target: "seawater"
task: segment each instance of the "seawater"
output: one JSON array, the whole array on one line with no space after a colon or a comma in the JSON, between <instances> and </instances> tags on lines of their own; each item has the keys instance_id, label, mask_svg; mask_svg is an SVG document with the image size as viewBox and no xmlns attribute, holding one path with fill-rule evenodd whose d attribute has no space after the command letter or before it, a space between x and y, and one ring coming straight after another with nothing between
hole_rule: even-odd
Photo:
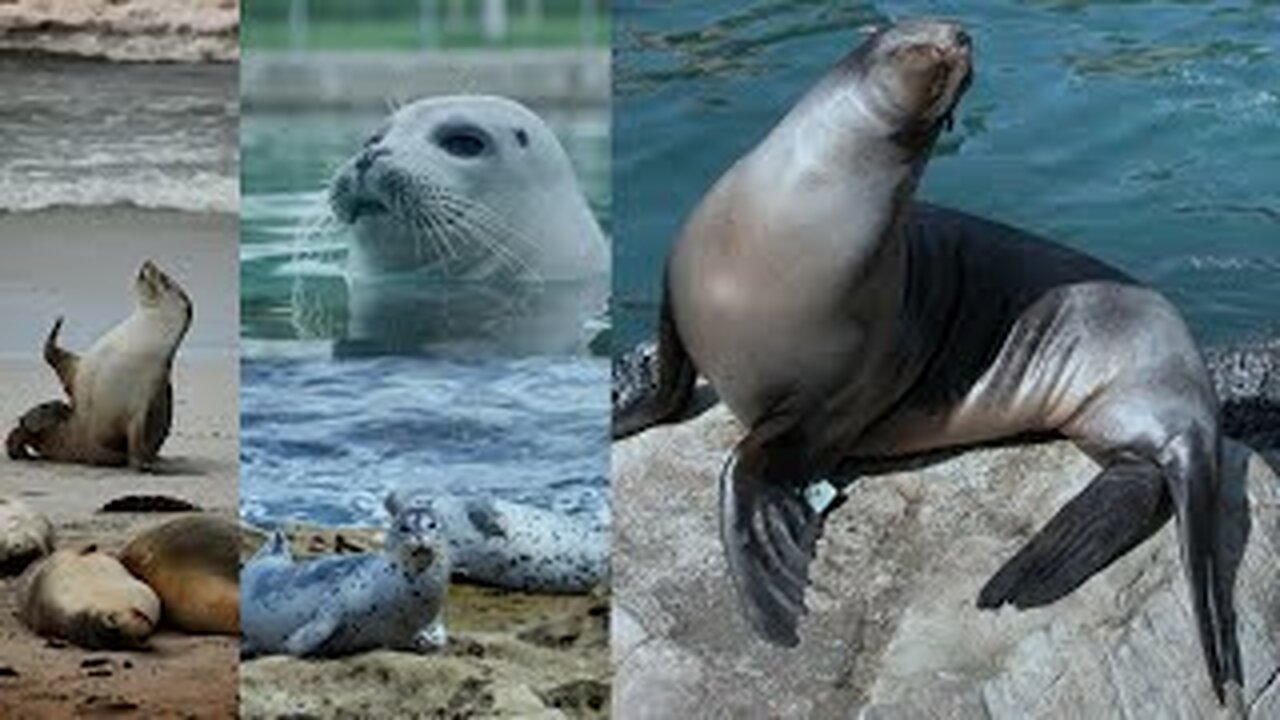
<instances>
[{"instance_id":1,"label":"seawater","mask_svg":"<svg viewBox=\"0 0 1280 720\"><path fill-rule=\"evenodd\" d=\"M120 63L0 52L0 86L5 90L0 108L0 211L30 211L56 207L84 208L118 206L198 212L235 213L238 208L239 163L237 67L229 64L152 64Z\"/></svg>"},{"instance_id":2,"label":"seawater","mask_svg":"<svg viewBox=\"0 0 1280 720\"><path fill-rule=\"evenodd\" d=\"M921 197L1024 227L1100 257L1154 285L1174 299L1201 341L1212 344L1280 335L1280 5L1260 2L1091 2L1080 0L867 3L772 0L753 2L652 3L617 0L615 11L614 186L614 337L624 348L651 336L666 249L698 199L735 158L753 146L805 91L874 27L892 18L939 16L961 20L976 40L976 79L960 106L954 131L942 137L919 192Z\"/></svg>"}]
</instances>

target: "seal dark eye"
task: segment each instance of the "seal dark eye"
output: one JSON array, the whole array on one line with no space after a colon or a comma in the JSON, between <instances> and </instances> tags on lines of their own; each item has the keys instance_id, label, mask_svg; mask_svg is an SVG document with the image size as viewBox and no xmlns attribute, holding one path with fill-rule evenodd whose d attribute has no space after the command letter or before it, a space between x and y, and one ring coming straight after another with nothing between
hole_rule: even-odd
<instances>
[{"instance_id":1,"label":"seal dark eye","mask_svg":"<svg viewBox=\"0 0 1280 720\"><path fill-rule=\"evenodd\" d=\"M460 128L446 131L439 136L437 142L446 152L457 157L468 158L473 158L483 153L487 147L487 141L482 135L471 129Z\"/></svg>"},{"instance_id":2,"label":"seal dark eye","mask_svg":"<svg viewBox=\"0 0 1280 720\"><path fill-rule=\"evenodd\" d=\"M380 142L385 136L385 130L379 130L370 136L364 143L364 148L369 148Z\"/></svg>"}]
</instances>

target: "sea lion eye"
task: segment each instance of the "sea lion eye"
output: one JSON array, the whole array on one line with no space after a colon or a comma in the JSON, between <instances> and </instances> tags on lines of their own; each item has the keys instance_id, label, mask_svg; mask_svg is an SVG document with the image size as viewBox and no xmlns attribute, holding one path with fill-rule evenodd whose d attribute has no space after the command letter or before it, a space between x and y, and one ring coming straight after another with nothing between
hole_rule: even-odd
<instances>
[{"instance_id":1,"label":"sea lion eye","mask_svg":"<svg viewBox=\"0 0 1280 720\"><path fill-rule=\"evenodd\" d=\"M437 139L437 143L448 153L457 157L472 158L479 156L486 150L488 145L486 139L476 130L468 128L454 128L441 133Z\"/></svg>"}]
</instances>

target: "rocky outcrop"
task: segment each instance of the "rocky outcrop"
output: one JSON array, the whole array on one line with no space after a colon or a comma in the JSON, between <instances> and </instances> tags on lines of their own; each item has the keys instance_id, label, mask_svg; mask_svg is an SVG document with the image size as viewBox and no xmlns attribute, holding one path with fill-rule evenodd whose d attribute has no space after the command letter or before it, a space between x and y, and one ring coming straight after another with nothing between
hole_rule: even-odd
<instances>
[{"instance_id":1,"label":"rocky outcrop","mask_svg":"<svg viewBox=\"0 0 1280 720\"><path fill-rule=\"evenodd\" d=\"M125 61L229 62L237 59L239 52L239 0L187 0L183 2L168 0L0 0L0 49L42 52Z\"/></svg>"},{"instance_id":2,"label":"rocky outcrop","mask_svg":"<svg viewBox=\"0 0 1280 720\"><path fill-rule=\"evenodd\" d=\"M828 520L814 563L798 648L774 648L754 638L742 619L725 571L716 520L717 473L742 430L721 405L689 421L652 430L614 445L615 516L613 653L616 666L614 708L619 717L1106 718L1208 718L1221 716L1198 645L1173 522L1064 599L1041 610L978 611L975 602L980 586L1064 503L1091 479L1098 468L1069 442L977 449L858 480ZM1240 710L1249 718L1280 718L1280 481L1257 455L1232 444L1226 508L1221 523L1228 531L1227 553L1239 559L1236 596L1245 679Z\"/></svg>"}]
</instances>

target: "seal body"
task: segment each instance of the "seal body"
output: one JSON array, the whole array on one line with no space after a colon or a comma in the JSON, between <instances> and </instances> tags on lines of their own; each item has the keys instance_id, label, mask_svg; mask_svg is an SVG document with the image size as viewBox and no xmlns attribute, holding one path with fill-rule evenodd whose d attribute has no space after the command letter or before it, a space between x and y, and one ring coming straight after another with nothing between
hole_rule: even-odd
<instances>
[{"instance_id":1,"label":"seal body","mask_svg":"<svg viewBox=\"0 0 1280 720\"><path fill-rule=\"evenodd\" d=\"M447 531L454 574L474 582L517 590L556 593L582 593L609 582L609 531L605 522L594 522L531 506L489 498L440 497L426 501Z\"/></svg>"},{"instance_id":2,"label":"seal body","mask_svg":"<svg viewBox=\"0 0 1280 720\"><path fill-rule=\"evenodd\" d=\"M1217 401L1198 350L1178 313L1166 299L1102 263L1013 228L910 200L933 145L967 85L971 70L970 39L955 24L908 22L878 32L836 66L762 141L719 179L691 216L670 254L658 352L659 388L618 415L615 436L674 418L689 401L698 371L749 430L721 477L721 525L727 558L747 619L760 635L778 644L795 645L809 568L827 504L813 500L815 484L856 471L859 461L1032 434L1060 434L1072 439L1103 465L1102 473L993 577L978 598L982 607L1043 605L1063 596L1145 538L1176 513L1200 639L1215 688L1241 680L1229 575L1217 566L1213 520L1221 455Z\"/></svg>"},{"instance_id":3,"label":"seal body","mask_svg":"<svg viewBox=\"0 0 1280 720\"><path fill-rule=\"evenodd\" d=\"M229 520L211 515L193 514L173 519L146 529L131 539L120 554L120 561L132 574L146 583L161 600L163 622L170 627L192 633L238 634L240 609L239 566L240 531L237 525Z\"/></svg>"},{"instance_id":4,"label":"seal body","mask_svg":"<svg viewBox=\"0 0 1280 720\"><path fill-rule=\"evenodd\" d=\"M46 517L35 512L25 503L16 499L0 497L0 576L18 575L33 562L52 552L54 535L52 525Z\"/></svg>"},{"instance_id":5,"label":"seal body","mask_svg":"<svg viewBox=\"0 0 1280 720\"><path fill-rule=\"evenodd\" d=\"M23 416L5 443L11 459L41 459L102 465L125 465L144 469L154 463L171 427L173 396L170 378L174 356L192 321L192 303L180 286L149 260L142 265L134 281L135 312L97 341L83 357L58 346L61 318L54 325L45 344L44 357L57 374L70 402L50 401L35 407Z\"/></svg>"},{"instance_id":6,"label":"seal body","mask_svg":"<svg viewBox=\"0 0 1280 720\"><path fill-rule=\"evenodd\" d=\"M453 96L419 100L396 110L359 153L341 167L330 185L330 203L338 219L352 226L355 238L348 255L348 274L353 282L426 270L444 278L472 280L500 277L564 281L607 274L609 262L608 247L582 192L568 158L553 132L537 115L513 100L489 96Z\"/></svg>"},{"instance_id":7,"label":"seal body","mask_svg":"<svg viewBox=\"0 0 1280 720\"><path fill-rule=\"evenodd\" d=\"M282 653L297 656L339 656L380 648L425 652L444 646L446 636L442 614L449 576L447 547L433 513L419 505L403 507L388 500L395 515L382 552L340 556L297 562L290 555L286 538L278 530L241 571L242 600L241 653L244 657Z\"/></svg>"},{"instance_id":8,"label":"seal body","mask_svg":"<svg viewBox=\"0 0 1280 720\"><path fill-rule=\"evenodd\" d=\"M59 550L27 570L20 582L19 593L21 620L39 635L64 639L90 649L131 649L145 647L160 617L160 600L148 586L131 575L117 559L91 545L79 550Z\"/></svg>"}]
</instances>

